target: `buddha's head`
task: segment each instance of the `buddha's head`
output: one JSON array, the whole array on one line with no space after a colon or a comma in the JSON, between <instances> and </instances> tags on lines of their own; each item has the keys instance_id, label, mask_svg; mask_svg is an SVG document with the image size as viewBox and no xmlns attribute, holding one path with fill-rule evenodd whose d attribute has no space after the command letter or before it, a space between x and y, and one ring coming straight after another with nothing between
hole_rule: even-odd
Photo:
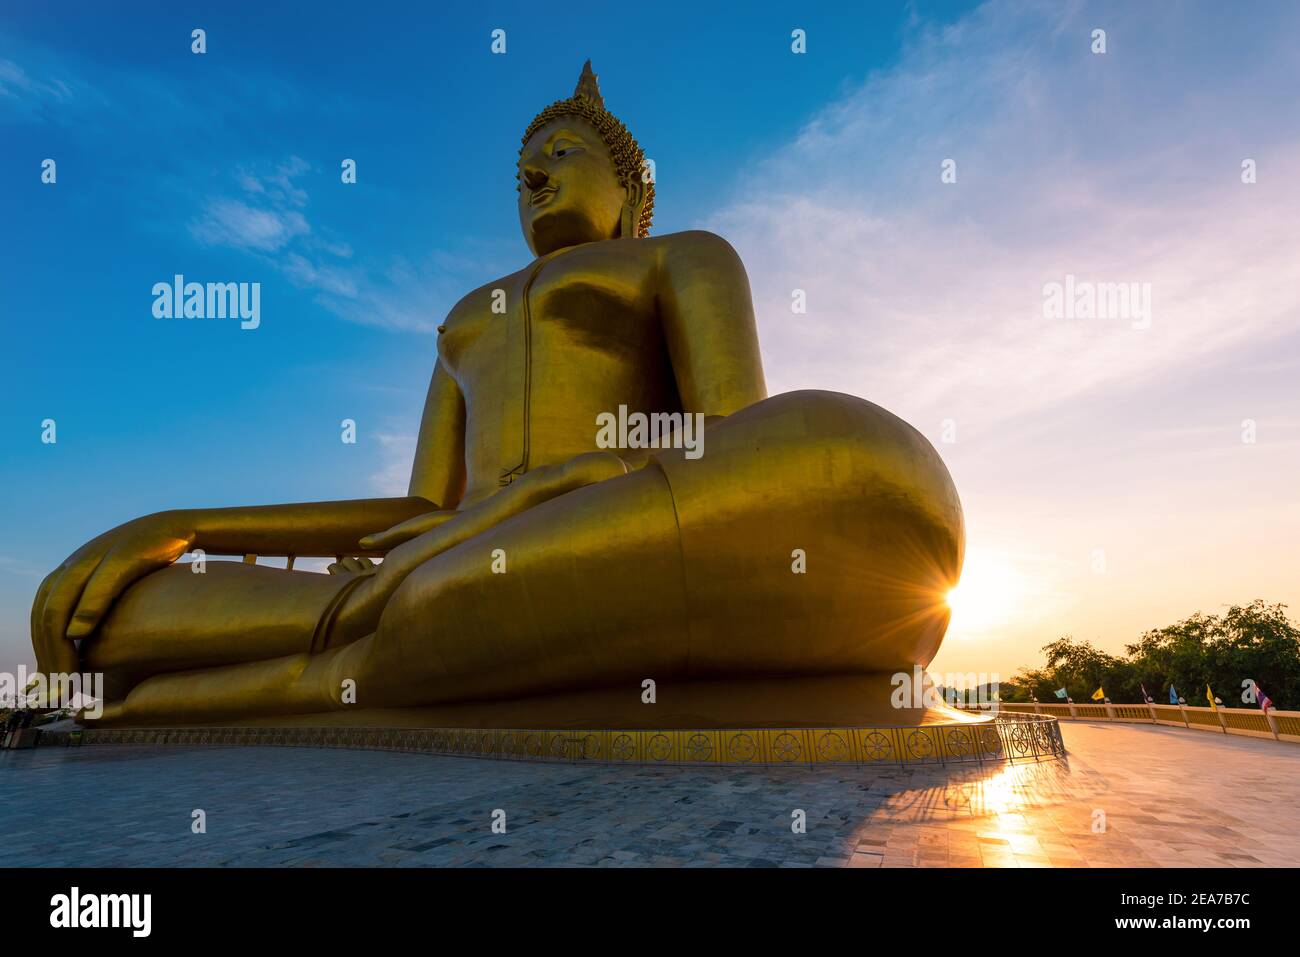
<instances>
[{"instance_id":1,"label":"buddha's head","mask_svg":"<svg viewBox=\"0 0 1300 957\"><path fill-rule=\"evenodd\" d=\"M640 238L647 235L653 214L654 184L644 172L644 153L625 126L605 108L591 65L587 60L573 96L550 105L535 117L524 134L518 167L519 211L521 227L531 250L539 256L567 246L622 237Z\"/></svg>"}]
</instances>

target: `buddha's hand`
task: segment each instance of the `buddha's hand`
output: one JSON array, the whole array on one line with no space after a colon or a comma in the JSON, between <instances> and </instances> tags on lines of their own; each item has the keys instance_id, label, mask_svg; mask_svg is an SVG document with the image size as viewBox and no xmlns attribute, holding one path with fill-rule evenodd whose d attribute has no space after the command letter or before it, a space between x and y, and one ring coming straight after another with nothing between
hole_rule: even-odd
<instances>
[{"instance_id":1,"label":"buddha's hand","mask_svg":"<svg viewBox=\"0 0 1300 957\"><path fill-rule=\"evenodd\" d=\"M587 452L563 463L538 467L483 501L463 510L442 510L423 514L359 542L365 549L388 549L382 564L349 595L338 617L338 628L354 638L374 630L389 599L410 573L427 561L510 518L559 495L627 474L629 464L612 452Z\"/></svg>"},{"instance_id":2,"label":"buddha's hand","mask_svg":"<svg viewBox=\"0 0 1300 957\"><path fill-rule=\"evenodd\" d=\"M364 557L354 557L348 556L327 566L327 573L332 574L356 574L365 572L375 567L375 563L371 559Z\"/></svg>"},{"instance_id":3,"label":"buddha's hand","mask_svg":"<svg viewBox=\"0 0 1300 957\"><path fill-rule=\"evenodd\" d=\"M373 533L362 538L359 543L362 548L369 550L387 551L413 539L439 526L460 514L456 509L444 509L425 513L399 523L383 531Z\"/></svg>"},{"instance_id":4,"label":"buddha's hand","mask_svg":"<svg viewBox=\"0 0 1300 957\"><path fill-rule=\"evenodd\" d=\"M40 669L46 673L69 673L78 670L78 656L73 641L91 635L120 593L138 579L177 560L194 541L195 532L182 511L156 513L123 524L83 545L44 579L37 593L31 615L32 638Z\"/></svg>"}]
</instances>

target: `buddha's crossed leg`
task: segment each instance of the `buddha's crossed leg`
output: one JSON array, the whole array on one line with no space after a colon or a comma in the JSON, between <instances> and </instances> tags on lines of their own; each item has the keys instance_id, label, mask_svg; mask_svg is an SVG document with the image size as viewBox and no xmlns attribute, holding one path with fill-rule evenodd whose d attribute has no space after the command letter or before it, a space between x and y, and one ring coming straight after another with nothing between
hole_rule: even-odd
<instances>
[{"instance_id":1,"label":"buddha's crossed leg","mask_svg":"<svg viewBox=\"0 0 1300 957\"><path fill-rule=\"evenodd\" d=\"M132 721L189 720L420 705L533 695L661 680L744 676L870 673L927 664L948 622L943 597L956 579L962 548L960 509L948 475L930 445L905 423L868 402L829 393L792 393L759 403L709 428L702 458L689 461L681 451L661 452L648 467L553 498L455 545L416 567L387 602L375 632L340 648L148 679L108 716Z\"/></svg>"},{"instance_id":2,"label":"buddha's crossed leg","mask_svg":"<svg viewBox=\"0 0 1300 957\"><path fill-rule=\"evenodd\" d=\"M144 678L162 673L205 669L282 657L308 648L321 613L353 576L317 574L239 562L208 560L202 563L178 563L146 576L124 591L96 633L81 642L82 667L105 675L109 699L116 698Z\"/></svg>"}]
</instances>

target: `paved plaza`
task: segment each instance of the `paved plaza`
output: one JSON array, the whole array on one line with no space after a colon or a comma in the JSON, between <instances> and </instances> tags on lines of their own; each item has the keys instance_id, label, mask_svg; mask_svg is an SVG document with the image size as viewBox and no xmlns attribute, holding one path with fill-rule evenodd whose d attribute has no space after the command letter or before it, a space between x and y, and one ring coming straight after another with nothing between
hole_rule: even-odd
<instances>
[{"instance_id":1,"label":"paved plaza","mask_svg":"<svg viewBox=\"0 0 1300 957\"><path fill-rule=\"evenodd\" d=\"M780 768L752 769L571 766L383 752L285 748L153 748L105 746L0 752L0 829L7 865L156 866L452 866L535 865L658 866L1300 866L1300 746L1179 729L1117 724L1062 723L1069 759L1008 767ZM194 809L206 812L206 834L191 833ZM806 813L806 833L793 833L794 811ZM492 832L497 810L504 812L506 833Z\"/></svg>"}]
</instances>

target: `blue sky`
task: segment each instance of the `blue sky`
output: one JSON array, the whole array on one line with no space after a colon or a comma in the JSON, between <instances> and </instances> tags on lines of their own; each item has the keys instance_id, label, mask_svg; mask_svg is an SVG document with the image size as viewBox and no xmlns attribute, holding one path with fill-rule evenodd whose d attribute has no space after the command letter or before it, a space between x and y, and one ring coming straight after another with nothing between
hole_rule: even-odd
<instances>
[{"instance_id":1,"label":"blue sky","mask_svg":"<svg viewBox=\"0 0 1300 957\"><path fill-rule=\"evenodd\" d=\"M511 183L520 132L538 109L571 92L583 59L591 56L609 107L628 123L657 165L656 233L707 226L734 242L751 270L771 391L822 386L865 396L905 416L935 441L954 473L971 528L971 572L999 607L949 640L939 662L960 670L1010 670L1066 630L1116 649L1141 629L1228 601L1297 600L1297 401L1297 70L1287 45L1300 24L1294 4L1251 4L1249 16L1187 2L1174 15L1129 4L875 3L794 12L787 4L477 5L463 13L432 4L169 3L10 5L0 26L0 214L0 310L5 400L0 406L0 669L30 658L25 617L40 577L84 541L121 521L163 508L359 497L400 492L434 352L433 327L461 293L525 263ZM1114 325L1047 329L1035 312L1042 283L1065 275L1152 283L1160 313L1147 335ZM178 272L193 280L261 282L261 326L154 320L150 287ZM807 289L810 315L796 323L789 314L790 289ZM1260 182L1244 188L1237 175L1242 156L1259 159ZM1243 453L1238 424L1259 420L1261 442ZM940 187L939 162L956 156L959 182ZM340 419L358 421L358 444L339 443ZM1089 53L1093 27L1108 29L1108 53ZM358 161L358 184L339 183L342 158ZM808 54L790 53L792 28L808 31ZM58 421L58 445L40 444L44 418ZM44 157L58 161L58 184L39 182ZM492 29L507 30L507 54L489 53ZM1096 548L1110 556L1108 577L1089 571ZM207 54L189 52L194 27L207 30ZM945 420L958 422L957 443L938 445Z\"/></svg>"},{"instance_id":2,"label":"blue sky","mask_svg":"<svg viewBox=\"0 0 1300 957\"><path fill-rule=\"evenodd\" d=\"M400 486L434 353L433 327L461 293L527 262L514 205L513 174L520 133L538 109L571 92L584 58L592 57L608 100L654 157L662 181L658 231L689 228L719 204L718 186L744 186L738 169L793 133L845 85L890 62L916 13L904 9L791 19L777 8L738 16L689 4L657 4L648 16L612 4L584 4L562 18L523 5L319 4L311 16L289 3L83 3L11 6L0 29L0 176L8 242L2 266L6 379L3 538L0 542L0 659L26 654L25 615L39 577L83 541L122 521L160 508L368 496ZM258 330L153 319L149 289L179 272L196 281L261 281L263 322ZM814 57L788 54L790 29L809 30ZM923 3L917 8L942 23L962 13L961 4ZM360 424L356 447L338 442L338 422L348 416ZM358 163L358 184L341 185L338 164L347 156ZM40 162L50 156L58 163L55 186L40 183ZM58 422L57 446L38 442L45 417ZM506 55L490 53L491 30L506 29ZM207 53L191 53L193 28L207 30Z\"/></svg>"}]
</instances>

